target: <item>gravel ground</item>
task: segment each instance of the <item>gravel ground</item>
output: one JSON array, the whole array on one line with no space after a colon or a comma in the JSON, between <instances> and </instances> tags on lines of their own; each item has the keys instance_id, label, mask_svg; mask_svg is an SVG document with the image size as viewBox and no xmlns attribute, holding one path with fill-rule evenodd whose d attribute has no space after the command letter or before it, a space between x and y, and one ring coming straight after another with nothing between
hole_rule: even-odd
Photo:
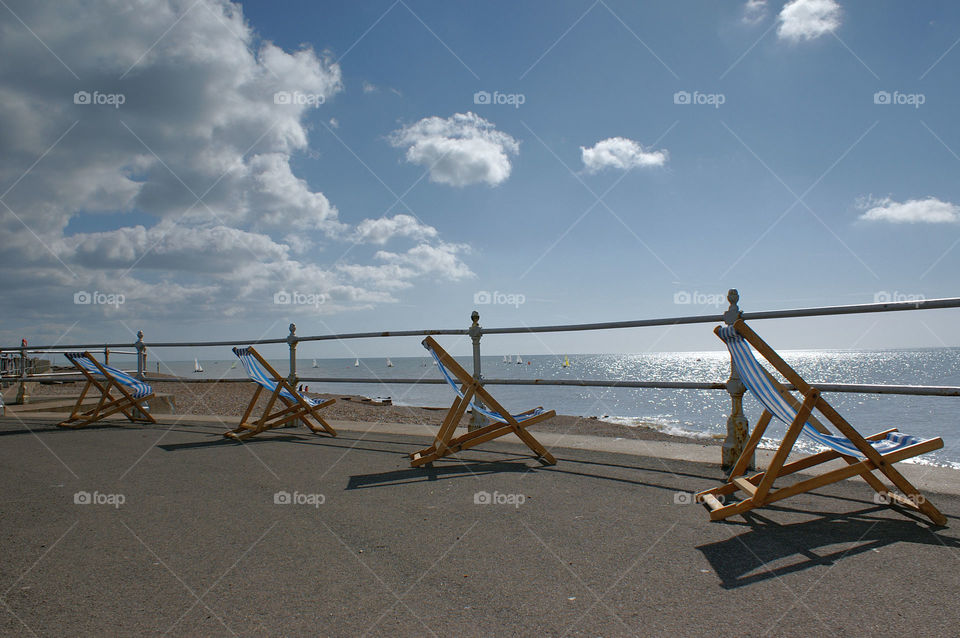
<instances>
[{"instance_id":1,"label":"gravel ground","mask_svg":"<svg viewBox=\"0 0 960 638\"><path fill-rule=\"evenodd\" d=\"M252 383L220 382L186 384L174 382L152 382L155 392L174 395L177 414L198 415L242 416L254 392ZM441 424L447 409L384 405L377 403L365 397L339 394L323 394L310 392L310 396L323 399L334 398L338 401L323 411L331 419L364 422ZM707 443L712 441L673 436L658 431L654 425L647 427L635 427L606 422L593 417L560 415L531 427L531 431L545 431L636 439ZM34 397L78 394L83 386L79 383L39 384L31 391ZM264 392L258 402L258 409L266 408L267 396ZM468 413L461 421L461 426L466 426L470 418ZM713 440L718 446L721 441Z\"/></svg>"}]
</instances>

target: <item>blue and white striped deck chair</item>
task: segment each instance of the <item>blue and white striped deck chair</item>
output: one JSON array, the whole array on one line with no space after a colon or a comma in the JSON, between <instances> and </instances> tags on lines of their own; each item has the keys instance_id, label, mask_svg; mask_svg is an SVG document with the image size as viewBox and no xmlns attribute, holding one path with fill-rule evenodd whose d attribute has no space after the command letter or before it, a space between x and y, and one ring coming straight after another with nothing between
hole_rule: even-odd
<instances>
[{"instance_id":1,"label":"blue and white striped deck chair","mask_svg":"<svg viewBox=\"0 0 960 638\"><path fill-rule=\"evenodd\" d=\"M320 416L320 410L335 403L335 399L323 401L305 396L295 390L288 380L282 377L253 347L239 348L234 347L233 351L240 360L243 367L249 378L258 386L237 428L224 433L225 437L237 440L244 440L270 429L277 428L298 420L314 433L325 431L332 436L336 436L336 431ZM255 421L248 421L264 389L271 394L260 418ZM312 423L311 418L318 423L319 427ZM283 406L277 406L278 401Z\"/></svg>"},{"instance_id":2,"label":"blue and white striped deck chair","mask_svg":"<svg viewBox=\"0 0 960 638\"><path fill-rule=\"evenodd\" d=\"M767 344L741 319L733 325L715 328L715 332L728 348L734 365L745 386L761 404L764 410L726 484L697 494L697 499L709 507L711 520L720 520L788 497L855 476L860 476L882 496L878 502L895 503L925 515L938 525L945 525L946 519L892 464L940 448L944 445L941 438L923 439L898 432L895 428L864 438L821 396L819 390L809 385ZM749 477L745 475L755 450L772 418L787 424L788 429L767 470ZM847 465L777 489L772 485L779 478L835 459L843 459ZM800 434L828 449L788 463L787 459ZM802 401L795 398L754 357L751 345L802 395ZM873 472L879 470L902 494L893 493ZM836 436L812 414L817 411L840 432ZM725 497L742 491L747 497L739 502L723 503Z\"/></svg>"},{"instance_id":3,"label":"blue and white striped deck chair","mask_svg":"<svg viewBox=\"0 0 960 638\"><path fill-rule=\"evenodd\" d=\"M457 394L431 446L410 455L412 467L428 464L438 459L513 432L533 451L540 462L546 465L553 465L557 460L525 428L532 424L544 421L556 415L555 410L545 411L541 407L513 416L487 392L485 388L466 371L430 336L421 343L434 358L441 373ZM469 407L490 419L493 423L455 438L452 435ZM474 400L476 396L487 408L480 407Z\"/></svg>"},{"instance_id":4,"label":"blue and white striped deck chair","mask_svg":"<svg viewBox=\"0 0 960 638\"><path fill-rule=\"evenodd\" d=\"M132 422L156 423L155 419L149 414L147 401L155 397L151 386L121 370L98 362L89 352L70 352L65 354L66 358L86 377L87 381L72 410L70 417L58 424L60 427L77 428L88 426L118 412L122 413ZM94 408L84 411L82 407L91 388L95 388L100 392L100 396ZM118 396L113 396L113 390L117 390Z\"/></svg>"}]
</instances>

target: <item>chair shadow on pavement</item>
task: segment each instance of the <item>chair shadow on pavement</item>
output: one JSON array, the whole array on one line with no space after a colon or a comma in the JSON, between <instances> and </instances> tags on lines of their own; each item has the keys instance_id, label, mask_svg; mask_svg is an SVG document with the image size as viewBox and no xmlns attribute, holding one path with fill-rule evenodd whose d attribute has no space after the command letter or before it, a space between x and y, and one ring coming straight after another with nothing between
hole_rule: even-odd
<instances>
[{"instance_id":1,"label":"chair shadow on pavement","mask_svg":"<svg viewBox=\"0 0 960 638\"><path fill-rule=\"evenodd\" d=\"M492 474L515 473L523 473L539 470L529 463L530 458L527 454L512 461L489 461L449 457L452 462L414 468L406 468L383 472L350 476L346 490L376 487L385 487L425 481L434 481L448 478L473 477Z\"/></svg>"},{"instance_id":2,"label":"chair shadow on pavement","mask_svg":"<svg viewBox=\"0 0 960 638\"><path fill-rule=\"evenodd\" d=\"M852 513L828 515L812 520L789 524L780 524L755 512L746 517L748 530L725 540L697 547L709 562L719 577L723 588L734 589L819 566L831 566L844 559L899 543L925 544L952 550L960 549L960 540L940 533L944 528L932 528L922 519L900 509L877 506ZM875 516L894 509L893 516L907 516L899 519ZM787 509L770 507L770 512Z\"/></svg>"}]
</instances>

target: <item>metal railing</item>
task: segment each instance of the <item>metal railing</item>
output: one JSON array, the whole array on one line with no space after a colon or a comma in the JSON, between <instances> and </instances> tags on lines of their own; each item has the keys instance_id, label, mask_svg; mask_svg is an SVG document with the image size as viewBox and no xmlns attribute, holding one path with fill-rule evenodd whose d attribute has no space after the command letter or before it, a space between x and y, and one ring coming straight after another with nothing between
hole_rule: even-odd
<instances>
[{"instance_id":1,"label":"metal railing","mask_svg":"<svg viewBox=\"0 0 960 638\"><path fill-rule=\"evenodd\" d=\"M306 336L297 336L295 323L289 324L289 334L283 338L244 340L161 342L149 344L149 348L220 347L256 345L287 344L289 351L289 381L295 384L299 382L408 385L415 384L444 384L446 380L433 378L390 378L386 379L297 376L297 344L304 342L442 335L471 337L473 349L473 376L488 385L522 385L725 391L730 395L731 409L727 421L727 435L722 447L722 466L729 469L739 456L748 438L748 423L742 409L742 400L746 390L732 363L727 381L691 381L560 379L503 379L482 377L480 343L484 335L524 334L645 328L722 322L731 325L738 319L755 320L960 308L960 298L952 298L750 312L740 311L738 290L731 289L728 293L729 308L723 314L701 315L596 323L490 328L480 327L478 311L471 313L471 325L465 329L444 329L346 333ZM186 383L210 383L209 379L147 375L146 367L148 345L144 340L144 331L138 331L135 343L82 344L32 347L23 346L0 349L3 353L18 352L22 363L29 353L56 353L79 350L102 350L106 359L110 353L135 354L137 362L136 374L141 379L159 381L175 380ZM919 385L814 383L821 391L876 394L960 397L960 386L933 386ZM26 380L72 375L68 373L28 375L24 362L19 379L22 385ZM484 426L482 414L473 412L471 428ZM133 347L133 351L116 349ZM246 381L222 379L228 382Z\"/></svg>"}]
</instances>

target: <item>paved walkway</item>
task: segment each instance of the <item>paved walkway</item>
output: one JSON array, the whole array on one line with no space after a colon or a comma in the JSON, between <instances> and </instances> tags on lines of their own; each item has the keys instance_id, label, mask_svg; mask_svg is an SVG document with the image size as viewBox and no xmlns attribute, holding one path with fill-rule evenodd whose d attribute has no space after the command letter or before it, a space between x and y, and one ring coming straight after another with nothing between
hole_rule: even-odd
<instances>
[{"instance_id":1,"label":"paved walkway","mask_svg":"<svg viewBox=\"0 0 960 638\"><path fill-rule=\"evenodd\" d=\"M336 440L290 428L241 444L220 438L223 427L205 418L147 427L120 424L78 431L57 430L51 418L0 419L0 464L3 487L0 532L6 557L0 564L0 632L4 635L102 635L562 636L653 636L957 635L960 618L955 602L960 570L960 496L929 494L952 525L938 530L897 510L875 505L868 487L852 482L789 499L746 520L711 524L703 507L688 504L688 493L716 484L721 475L716 465L624 453L570 437L553 450L560 463L542 468L515 444L494 442L430 469L409 469L405 454L425 444L429 437L390 427L340 423ZM949 480L931 481L938 491L956 492Z\"/></svg>"}]
</instances>

